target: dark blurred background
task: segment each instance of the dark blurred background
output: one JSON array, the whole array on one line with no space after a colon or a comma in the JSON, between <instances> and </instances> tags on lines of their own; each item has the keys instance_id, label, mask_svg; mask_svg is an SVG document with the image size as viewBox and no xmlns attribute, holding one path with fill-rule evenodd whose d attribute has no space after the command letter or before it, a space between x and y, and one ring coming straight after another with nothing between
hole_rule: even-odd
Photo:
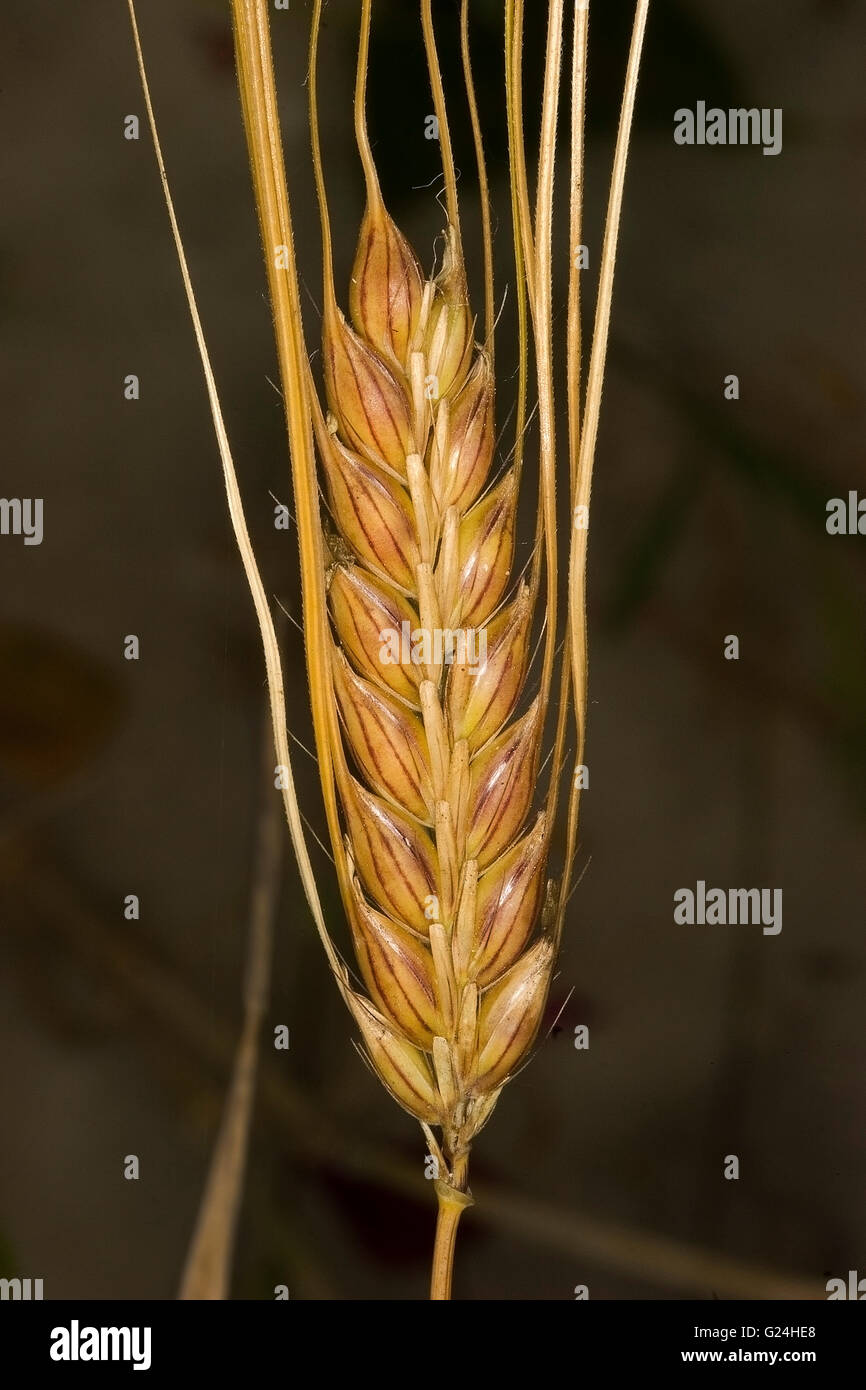
<instances>
[{"instance_id":1,"label":"dark blurred background","mask_svg":"<svg viewBox=\"0 0 866 1390\"><path fill-rule=\"evenodd\" d=\"M653 0L627 191L595 484L590 559L591 715L579 874L543 1047L507 1090L473 1157L477 1208L462 1223L456 1296L568 1300L579 1283L596 1299L823 1295L826 1278L866 1269L864 1192L866 796L866 541L825 533L826 500L865 486L863 276L866 6L851 0ZM0 536L0 1275L42 1277L49 1297L174 1297L189 1242L237 1037L257 821L269 784L262 774L263 666L254 615L227 519L219 462L147 130L124 3L7 4L0 25L4 189L0 266L3 496L44 498L43 544ZM232 1296L346 1299L424 1297L434 1215L421 1135L364 1068L310 921L286 842L269 1008ZM298 619L296 535L273 527L275 500L292 504L283 419L234 74L228 5L217 0L142 0L139 16L164 149L260 562L275 603ZM369 118L389 207L428 264L441 222L416 7L405 0L376 0ZM341 284L347 282L364 196L350 128L357 3L330 0L322 36L323 135ZM299 0L272 20L310 342L318 339L319 255L305 121L305 49L311 5ZM632 4L592 6L586 219L591 304ZM475 0L473 38L498 224L499 293L510 276L498 0ZM673 111L697 103L784 108L784 152L674 145ZM673 924L673 892L696 884L784 889L783 931ZM441 0L442 35L476 304L480 310L475 169L457 85L454 0ZM293 730L309 745L301 633L281 618ZM544 13L532 0L527 33L527 111L534 111ZM296 747L300 792L314 830L322 827L314 764ZM502 316L500 418L511 405L511 297ZM558 224L557 331L563 332L568 247ZM326 858L313 846L331 920L343 930ZM269 1046L278 1023L291 1028L288 1053ZM142 118L141 139L124 140L125 115ZM123 1179L125 1155L140 1157L140 1180ZM590 1050L574 1050L576 1025L590 1026ZM740 661L722 656L728 634L740 637ZM740 376L740 400L722 395L729 372ZM140 400L123 399L129 373L140 377ZM740 1180L723 1177L728 1154L740 1156ZM140 660L123 659L129 634L140 638ZM140 897L140 920L123 916L128 894Z\"/></svg>"}]
</instances>

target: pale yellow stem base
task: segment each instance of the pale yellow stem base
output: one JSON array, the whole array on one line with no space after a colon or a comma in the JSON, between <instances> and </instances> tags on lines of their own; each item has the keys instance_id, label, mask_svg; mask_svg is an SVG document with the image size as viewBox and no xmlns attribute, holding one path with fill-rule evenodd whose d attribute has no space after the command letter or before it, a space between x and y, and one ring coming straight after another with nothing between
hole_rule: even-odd
<instances>
[{"instance_id":1,"label":"pale yellow stem base","mask_svg":"<svg viewBox=\"0 0 866 1390\"><path fill-rule=\"evenodd\" d=\"M468 1158L464 1157L455 1165L452 1177L456 1185L440 1180L435 1183L438 1205L438 1211L432 1268L430 1301L449 1301L451 1297L453 1266L458 1225L463 1211L473 1204L474 1199L465 1188L468 1178Z\"/></svg>"}]
</instances>

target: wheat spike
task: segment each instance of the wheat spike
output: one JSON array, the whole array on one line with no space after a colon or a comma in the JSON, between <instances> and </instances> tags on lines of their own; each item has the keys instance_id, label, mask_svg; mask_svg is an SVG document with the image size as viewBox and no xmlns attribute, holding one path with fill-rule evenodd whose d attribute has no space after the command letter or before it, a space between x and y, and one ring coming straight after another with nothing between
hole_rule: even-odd
<instances>
[{"instance_id":1,"label":"wheat spike","mask_svg":"<svg viewBox=\"0 0 866 1390\"><path fill-rule=\"evenodd\" d=\"M556 704L552 692L558 625L557 457L552 282L553 191L566 0L550 0L535 195L529 196L521 82L524 0L504 0L507 108L519 365L512 462L499 474L496 461L491 221L483 207L485 330L478 344L463 261L456 178L429 0L420 0L421 25L439 130L447 217L438 272L429 276L384 207L364 118L371 0L362 0L354 121L368 197L345 314L336 291L317 111L317 53L322 0L314 0L311 36L310 124L323 242L323 394L316 392L304 337L264 0L232 0L241 91L283 378L299 534L307 666L325 815L364 992L355 987L319 914L315 918L336 982L356 1022L371 1064L393 1097L419 1121L440 1172L431 1298L449 1298L456 1225L467 1203L469 1146L493 1111L502 1087L523 1063L538 1031L562 926L577 835L580 780L571 779L562 879L558 889L544 882L570 710L574 710L579 761L583 755L586 705L585 530L570 535L565 645ZM580 400L580 296L576 261L570 265L567 340L569 503L589 503L626 156L648 0L638 0L616 152L585 401ZM535 546L526 584L513 574L514 536L532 358L538 421L538 496ZM574 0L571 231L579 230L587 5ZM468 0L461 0L461 49L484 204L487 182L468 52ZM544 580L539 691L525 699L530 640ZM532 817L543 731L553 722L552 768L540 810ZM329 520L324 522L317 491L325 492Z\"/></svg>"},{"instance_id":2,"label":"wheat spike","mask_svg":"<svg viewBox=\"0 0 866 1390\"><path fill-rule=\"evenodd\" d=\"M539 764L540 722L537 701L514 719L526 676L532 606L524 586L510 594L517 489L514 466L493 485L495 389L484 349L473 348L473 326L453 227L448 229L448 258L439 276L422 284L416 260L378 201L366 215L353 277L351 326L336 312L326 312L324 340L328 417L317 414L317 440L334 526L329 592L334 686L341 719L332 749L346 829L346 874L352 886L351 923L359 966L382 1019L398 1036L388 1045L412 1054L413 1084L403 1089L390 1071L386 1082L409 1111L443 1129L446 1153L456 1162L466 1152L490 1100L533 1039L543 1006L552 951L540 942L528 973L522 964L542 900L545 856L544 818L523 837ZM416 1099L422 1073L426 1079L423 1104Z\"/></svg>"},{"instance_id":3,"label":"wheat spike","mask_svg":"<svg viewBox=\"0 0 866 1390\"><path fill-rule=\"evenodd\" d=\"M536 1038L563 922L577 838L580 778L571 778L562 878L557 888L543 884L570 709L574 708L578 767L583 757L587 706L586 529L573 529L569 547L567 624L545 808L529 823L552 684L557 628L556 454L552 293L552 210L565 0L550 0L534 217L531 208L523 130L522 59L524 0L504 0L507 112L519 360L513 464L498 478L494 474L493 257L481 127L469 61L468 0L460 0L461 51L482 195L486 339L477 345L462 255L456 178L429 0L420 0L421 22L441 143L447 216L441 269L428 279L383 204L365 125L364 102L372 0L363 0L355 105L356 133L368 191L346 318L337 304L318 128L315 67L323 0L313 0L309 118L324 251L324 403L317 398L304 338L290 204L280 137L266 0L232 0L239 85L272 304L288 431L299 540L306 656L323 802L343 900L368 997L355 990L325 920L292 780L280 657L268 603L251 546L213 372L160 151L132 2L128 1L147 112L223 465L229 510L263 637L276 751L289 776L283 797L304 891L330 966L378 1075L396 1100L418 1120L440 1169L431 1298L449 1299L457 1224L468 1194L468 1149ZM589 507L628 146L649 0L637 0L611 183L585 398L581 400L580 288L577 260L570 264L567 329L569 503L576 513ZM539 434L539 480L535 556L528 585L512 576L516 501L523 460L530 336L535 359ZM573 0L570 240L580 243L588 0ZM540 590L542 553L546 572L542 669L538 695L520 714L534 610ZM325 535L318 499L314 437L333 528Z\"/></svg>"},{"instance_id":4,"label":"wheat spike","mask_svg":"<svg viewBox=\"0 0 866 1390\"><path fill-rule=\"evenodd\" d=\"M339 718L331 727L331 750L343 816L342 873L356 958L370 998L353 994L350 1003L371 1061L388 1090L418 1121L442 1129L440 1182L461 1192L466 1188L466 1160L472 1140L491 1113L500 1089L532 1045L543 1012L554 955L553 940L536 931L542 901L548 840L543 812L527 827L536 780L543 719L539 698L516 715L526 681L533 604L527 586L512 579L518 465L494 479L495 391L490 355L476 341L457 224L448 221L439 273L426 279L413 250L385 210L364 127L361 92L358 136L367 182L367 202L352 276L347 320L336 301L327 244L323 328L325 401L311 400L319 459L332 523L328 585L332 682ZM361 48L362 87L370 6L366 5Z\"/></svg>"}]
</instances>

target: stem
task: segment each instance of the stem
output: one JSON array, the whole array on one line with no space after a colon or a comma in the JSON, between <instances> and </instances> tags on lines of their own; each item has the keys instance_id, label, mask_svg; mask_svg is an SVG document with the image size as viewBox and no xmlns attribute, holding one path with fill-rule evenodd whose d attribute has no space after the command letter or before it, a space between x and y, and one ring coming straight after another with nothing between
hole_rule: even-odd
<instances>
[{"instance_id":1,"label":"stem","mask_svg":"<svg viewBox=\"0 0 866 1390\"><path fill-rule=\"evenodd\" d=\"M473 1204L473 1199L467 1190L468 1176L468 1153L453 1161L452 1182L440 1180L435 1183L438 1203L437 1221L433 1255L430 1301L450 1301L454 1258L458 1225L463 1211Z\"/></svg>"},{"instance_id":2,"label":"stem","mask_svg":"<svg viewBox=\"0 0 866 1390\"><path fill-rule=\"evenodd\" d=\"M457 1230L463 1206L440 1193L438 1197L438 1210L433 1260L430 1297L431 1301L451 1301L452 1276Z\"/></svg>"},{"instance_id":3,"label":"stem","mask_svg":"<svg viewBox=\"0 0 866 1390\"><path fill-rule=\"evenodd\" d=\"M259 1036L268 1001L275 914L278 903L283 854L283 833L280 801L272 795L273 738L269 719L264 728L261 786L265 800L259 817L258 842L249 917L246 974L243 993L244 1016L229 1088L191 1243L188 1251L178 1298L184 1300L228 1300L233 1252L247 1166L252 1114L258 1076Z\"/></svg>"}]
</instances>

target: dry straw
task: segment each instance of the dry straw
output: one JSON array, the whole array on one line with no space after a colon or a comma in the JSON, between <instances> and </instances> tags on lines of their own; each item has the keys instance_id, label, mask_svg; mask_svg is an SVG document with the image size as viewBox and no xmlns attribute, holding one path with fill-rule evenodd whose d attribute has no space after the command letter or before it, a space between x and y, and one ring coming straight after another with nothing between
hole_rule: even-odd
<instances>
[{"instance_id":1,"label":"dry straw","mask_svg":"<svg viewBox=\"0 0 866 1390\"><path fill-rule=\"evenodd\" d=\"M569 286L566 338L567 450L557 443L552 299L554 178L566 28L564 0L549 0L538 157L527 158L522 82L524 0L505 0L503 33L519 365L513 446L505 466L497 456L493 252L482 134L470 64L468 0L461 4L461 51L479 174L484 252L484 323L475 320L464 264L456 176L430 0L420 0L420 23L440 137L447 214L438 265L429 276L385 208L366 127L365 104L372 0L361 0L354 130L366 186L366 205L346 304L336 291L317 109L317 59L322 0L315 2L311 30L309 114L323 243L322 385L316 387L305 342L274 86L266 0L232 0L239 81L272 302L288 425L300 550L307 666L325 814L360 980L357 986L325 923L291 779L284 797L304 886L334 977L359 1030L367 1058L393 1098L420 1122L437 1167L438 1220L430 1297L449 1298L457 1222L469 1203L468 1162L471 1145L536 1039L556 958L576 847L581 778L570 777L563 866L557 880L546 878L570 723L574 721L575 769L583 763L587 677L585 571L588 512L627 151L648 2L637 3L609 200L586 392L581 393L580 264L588 2L574 0L571 55ZM290 769L278 645L248 537L209 362L170 200L169 206L220 443L232 517L263 630L278 759ZM530 402L538 415L536 544L526 574L514 573L515 525ZM567 491L571 516L566 618L559 618L557 480ZM544 798L537 804L542 742L549 728L552 746ZM530 645L540 632L539 676L529 695ZM557 645L565 636L564 656L556 678Z\"/></svg>"}]
</instances>

